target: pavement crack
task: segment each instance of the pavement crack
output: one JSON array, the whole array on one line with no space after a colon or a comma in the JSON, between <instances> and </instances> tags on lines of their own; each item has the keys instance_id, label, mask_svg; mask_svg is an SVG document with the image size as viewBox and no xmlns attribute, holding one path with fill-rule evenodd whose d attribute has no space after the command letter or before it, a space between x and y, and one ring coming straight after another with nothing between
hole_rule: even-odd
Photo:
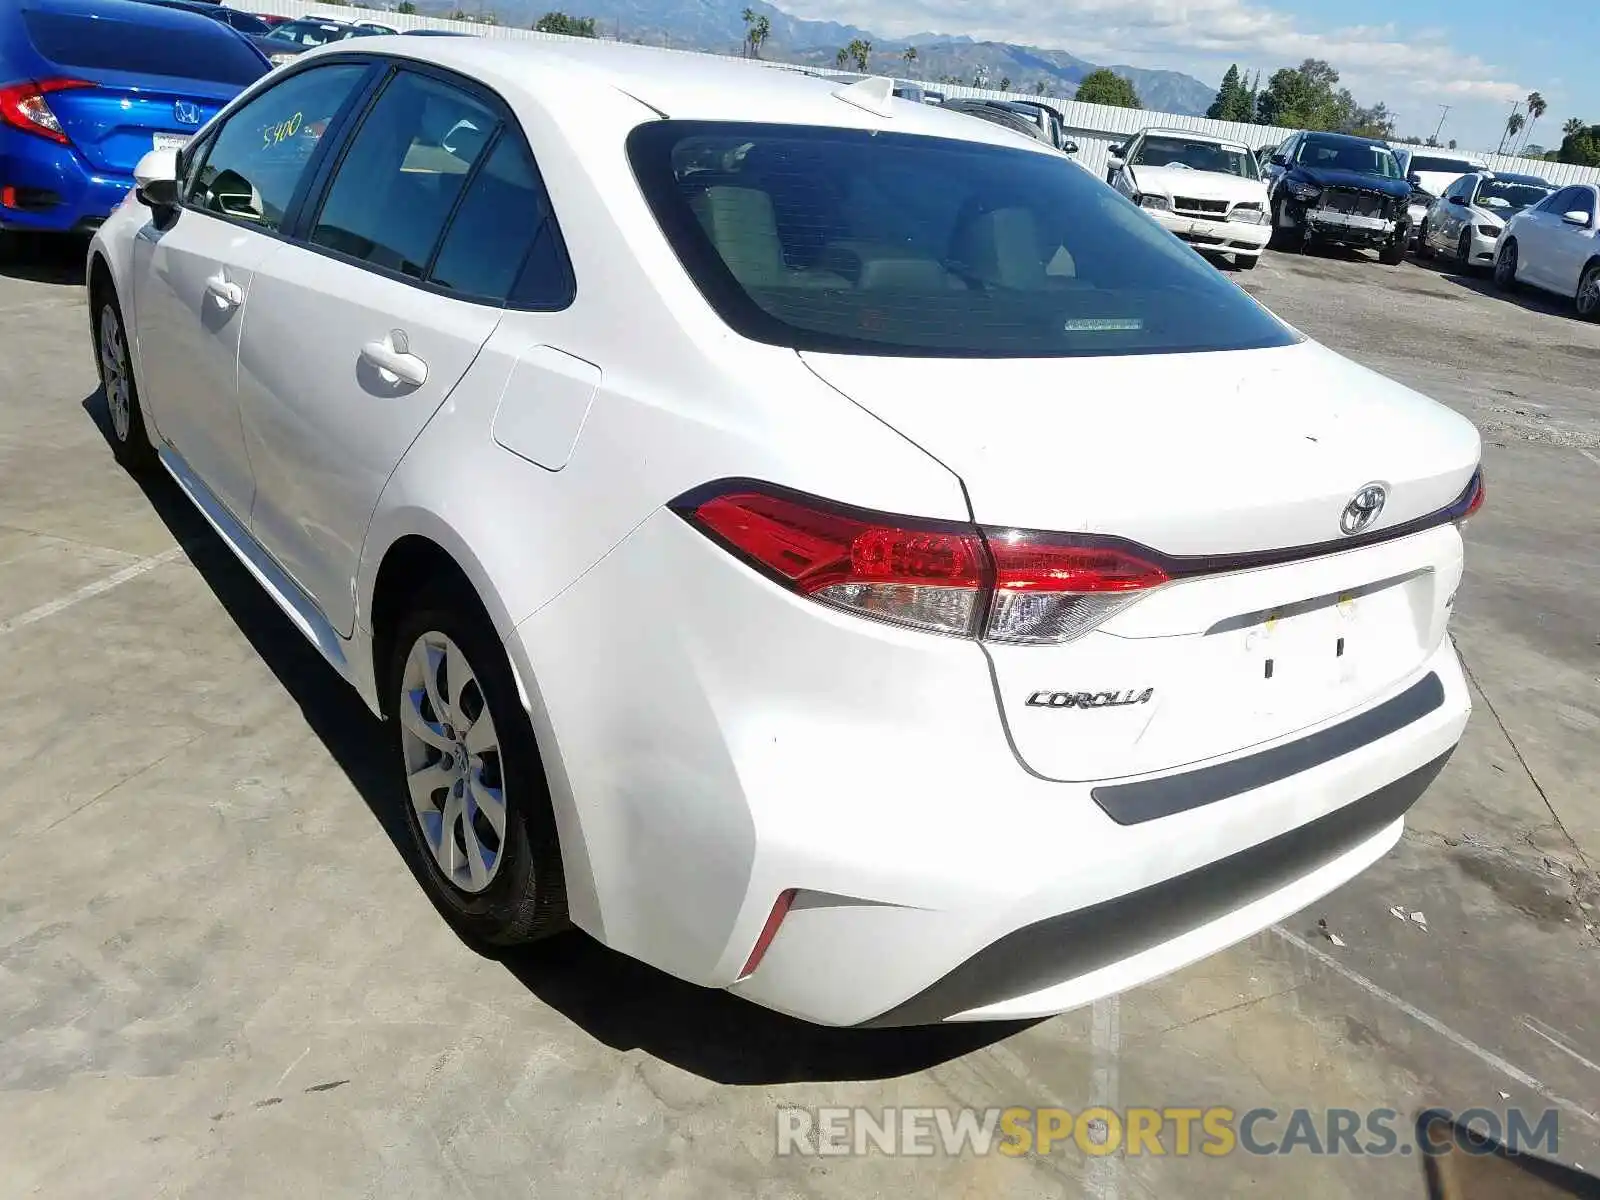
<instances>
[{"instance_id":1,"label":"pavement crack","mask_svg":"<svg viewBox=\"0 0 1600 1200\"><path fill-rule=\"evenodd\" d=\"M1561 835L1588 873L1594 869L1581 847L1569 831L1487 692L1473 671L1459 643L1452 634L1452 640L1463 669L1469 681L1481 697L1540 799L1544 804Z\"/></svg>"},{"instance_id":2,"label":"pavement crack","mask_svg":"<svg viewBox=\"0 0 1600 1200\"><path fill-rule=\"evenodd\" d=\"M1167 1033L1187 1028L1219 1016L1234 1012L1292 993L1302 987L1300 982L1288 987L1235 1003L1165 1027L1137 1039L1142 1041L1150 1037L1158 1037Z\"/></svg>"}]
</instances>

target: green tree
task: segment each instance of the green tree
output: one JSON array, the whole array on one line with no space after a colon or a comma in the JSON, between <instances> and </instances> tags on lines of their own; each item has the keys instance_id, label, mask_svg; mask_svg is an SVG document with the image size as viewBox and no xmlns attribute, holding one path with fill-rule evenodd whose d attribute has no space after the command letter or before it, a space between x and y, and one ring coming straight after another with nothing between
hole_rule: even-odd
<instances>
[{"instance_id":1,"label":"green tree","mask_svg":"<svg viewBox=\"0 0 1600 1200\"><path fill-rule=\"evenodd\" d=\"M1526 117L1520 112L1515 107L1507 119L1497 152L1503 151L1508 138L1514 142L1516 136L1526 123Z\"/></svg>"},{"instance_id":2,"label":"green tree","mask_svg":"<svg viewBox=\"0 0 1600 1200\"><path fill-rule=\"evenodd\" d=\"M1237 65L1231 65L1225 74L1215 99L1206 114L1211 119L1246 122L1253 119L1253 110L1248 91L1242 81Z\"/></svg>"},{"instance_id":3,"label":"green tree","mask_svg":"<svg viewBox=\"0 0 1600 1200\"><path fill-rule=\"evenodd\" d=\"M1447 144L1447 148L1451 150L1457 150L1457 144L1456 139L1450 139Z\"/></svg>"},{"instance_id":4,"label":"green tree","mask_svg":"<svg viewBox=\"0 0 1600 1200\"><path fill-rule=\"evenodd\" d=\"M770 37L771 29L770 19L764 15L759 15L749 8L745 8L742 15L746 30L743 46L746 57L760 58L761 48Z\"/></svg>"},{"instance_id":5,"label":"green tree","mask_svg":"<svg viewBox=\"0 0 1600 1200\"><path fill-rule=\"evenodd\" d=\"M1569 119L1562 125L1562 134L1569 136L1581 132L1585 127L1585 122L1580 118L1574 117Z\"/></svg>"},{"instance_id":6,"label":"green tree","mask_svg":"<svg viewBox=\"0 0 1600 1200\"><path fill-rule=\"evenodd\" d=\"M1535 91L1529 94L1526 101L1528 116L1526 131L1524 138L1523 152L1528 153L1527 142L1531 137L1534 126L1548 109L1548 104L1539 92Z\"/></svg>"},{"instance_id":7,"label":"green tree","mask_svg":"<svg viewBox=\"0 0 1600 1200\"><path fill-rule=\"evenodd\" d=\"M397 5L396 12L403 15L413 15L417 13L417 8L413 0L403 0Z\"/></svg>"},{"instance_id":8,"label":"green tree","mask_svg":"<svg viewBox=\"0 0 1600 1200\"><path fill-rule=\"evenodd\" d=\"M915 46L907 46L901 56L908 74L912 72L919 57L919 52Z\"/></svg>"},{"instance_id":9,"label":"green tree","mask_svg":"<svg viewBox=\"0 0 1600 1200\"><path fill-rule=\"evenodd\" d=\"M1306 59L1297 68L1283 68L1273 73L1257 101L1257 119L1260 123L1284 127L1323 131L1334 130L1350 119L1354 103L1348 91L1334 92L1339 79L1338 72L1324 60Z\"/></svg>"},{"instance_id":10,"label":"green tree","mask_svg":"<svg viewBox=\"0 0 1600 1200\"><path fill-rule=\"evenodd\" d=\"M597 37L595 19L591 17L573 17L561 11L552 11L539 18L533 27L537 31L571 36L592 38Z\"/></svg>"},{"instance_id":11,"label":"green tree","mask_svg":"<svg viewBox=\"0 0 1600 1200\"><path fill-rule=\"evenodd\" d=\"M1126 108L1141 109L1142 104L1132 83L1108 69L1100 68L1090 73L1079 83L1075 97L1078 101Z\"/></svg>"},{"instance_id":12,"label":"green tree","mask_svg":"<svg viewBox=\"0 0 1600 1200\"><path fill-rule=\"evenodd\" d=\"M1011 88L1012 82L1009 76L1002 76L997 89L1003 92L1010 92Z\"/></svg>"},{"instance_id":13,"label":"green tree","mask_svg":"<svg viewBox=\"0 0 1600 1200\"><path fill-rule=\"evenodd\" d=\"M871 53L873 48L871 42L860 39L853 39L847 46L838 51L835 63L841 68L853 64L857 70L864 73L868 71Z\"/></svg>"},{"instance_id":14,"label":"green tree","mask_svg":"<svg viewBox=\"0 0 1600 1200\"><path fill-rule=\"evenodd\" d=\"M1050 87L1049 83L1042 79L1037 81L1034 86L1034 93L1039 96L1044 96L1049 94Z\"/></svg>"},{"instance_id":15,"label":"green tree","mask_svg":"<svg viewBox=\"0 0 1600 1200\"><path fill-rule=\"evenodd\" d=\"M1558 152L1558 162L1587 166L1600 166L1600 125L1580 126L1571 132L1567 133ZM1568 127L1573 123L1569 120Z\"/></svg>"}]
</instances>

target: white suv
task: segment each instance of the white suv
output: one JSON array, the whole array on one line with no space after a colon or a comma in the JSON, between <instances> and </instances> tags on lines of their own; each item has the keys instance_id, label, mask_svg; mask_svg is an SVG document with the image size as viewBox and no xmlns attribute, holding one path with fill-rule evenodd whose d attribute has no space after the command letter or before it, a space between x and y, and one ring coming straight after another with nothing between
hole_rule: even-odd
<instances>
[{"instance_id":1,"label":"white suv","mask_svg":"<svg viewBox=\"0 0 1600 1200\"><path fill-rule=\"evenodd\" d=\"M242 95L187 146L140 163L138 192L95 235L87 267L93 328L119 458L170 474L294 624L391 729L392 778L423 882L442 913L473 942L505 944L577 924L605 944L684 978L819 1022L887 1024L1054 1013L1185 964L1292 913L1374 862L1463 732L1469 696L1445 629L1463 569L1459 523L1481 500L1478 433L1452 411L1308 342L1062 155L979 121L893 97L890 80L838 83L629 46L392 36L316 49Z\"/></svg>"}]
</instances>

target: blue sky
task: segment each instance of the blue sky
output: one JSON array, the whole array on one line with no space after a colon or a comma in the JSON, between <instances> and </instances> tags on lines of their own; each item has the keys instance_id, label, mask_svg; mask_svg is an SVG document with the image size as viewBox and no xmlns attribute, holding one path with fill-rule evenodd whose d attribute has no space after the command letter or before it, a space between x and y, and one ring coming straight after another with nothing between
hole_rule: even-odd
<instances>
[{"instance_id":1,"label":"blue sky","mask_svg":"<svg viewBox=\"0 0 1600 1200\"><path fill-rule=\"evenodd\" d=\"M1512 102L1538 89L1550 106L1532 141L1554 147L1562 123L1573 115L1600 124L1600 5L1591 0L1527 0L1514 4L1484 0L1341 0L1336 4L1293 0L920 0L774 0L795 16L845 21L894 38L928 30L1065 49L1090 60L1185 71L1208 82L1219 79L1231 61L1264 74L1311 56L1327 59L1362 103L1384 102L1398 115L1401 134L1431 134L1444 104L1452 105L1441 138L1457 138L1463 148L1494 150Z\"/></svg>"}]
</instances>

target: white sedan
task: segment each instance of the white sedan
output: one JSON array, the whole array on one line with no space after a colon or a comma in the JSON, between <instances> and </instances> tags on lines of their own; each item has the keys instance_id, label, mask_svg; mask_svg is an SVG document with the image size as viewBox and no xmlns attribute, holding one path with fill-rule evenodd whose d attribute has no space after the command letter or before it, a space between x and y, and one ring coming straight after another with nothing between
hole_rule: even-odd
<instances>
[{"instance_id":1,"label":"white sedan","mask_svg":"<svg viewBox=\"0 0 1600 1200\"><path fill-rule=\"evenodd\" d=\"M92 325L117 456L132 469L167 473L300 631L391 731L389 768L424 884L441 913L472 943L505 945L577 925L605 944L682 978L819 1022L850 1025L1021 1017L1062 1011L1194 961L1302 908L1381 857L1462 733L1470 701L1446 628L1462 573L1461 521L1481 503L1478 432L1454 412L1305 340L1070 161L982 122L892 97L888 79L841 84L724 61L618 45L388 37L314 50L239 97L182 150L146 156L136 194L95 235L87 264Z\"/></svg>"},{"instance_id":2,"label":"white sedan","mask_svg":"<svg viewBox=\"0 0 1600 1200\"><path fill-rule=\"evenodd\" d=\"M1501 234L1494 263L1494 283L1504 290L1526 283L1574 301L1578 314L1588 320L1600 318L1600 185L1582 184L1562 187L1535 206L1514 215Z\"/></svg>"},{"instance_id":3,"label":"white sedan","mask_svg":"<svg viewBox=\"0 0 1600 1200\"><path fill-rule=\"evenodd\" d=\"M1219 137L1185 130L1145 129L1125 146L1112 146L1107 181L1147 211L1160 225L1202 251L1229 254L1236 268L1254 269L1271 237L1267 188L1253 154L1242 144Z\"/></svg>"},{"instance_id":4,"label":"white sedan","mask_svg":"<svg viewBox=\"0 0 1600 1200\"><path fill-rule=\"evenodd\" d=\"M1430 259L1436 253L1451 253L1462 268L1490 265L1495 260L1497 241L1507 222L1518 213L1542 201L1554 191L1553 186L1537 176L1484 171L1466 175L1450 184L1424 214L1418 231L1417 256Z\"/></svg>"}]
</instances>

